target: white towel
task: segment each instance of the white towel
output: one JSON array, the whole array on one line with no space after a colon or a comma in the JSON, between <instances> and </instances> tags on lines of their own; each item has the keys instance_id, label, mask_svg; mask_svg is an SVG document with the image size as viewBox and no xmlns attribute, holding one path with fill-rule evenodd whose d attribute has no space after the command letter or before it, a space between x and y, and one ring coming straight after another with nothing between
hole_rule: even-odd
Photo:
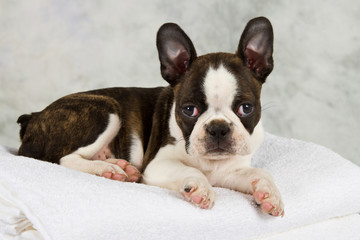
<instances>
[{"instance_id":1,"label":"white towel","mask_svg":"<svg viewBox=\"0 0 360 240\"><path fill-rule=\"evenodd\" d=\"M360 214L353 214L346 216L342 217L338 217L330 219L317 223L300 227L292 230L275 234L262 238L257 240L312 240L310 239L319 240L323 239L330 240L360 240Z\"/></svg>"},{"instance_id":2,"label":"white towel","mask_svg":"<svg viewBox=\"0 0 360 240\"><path fill-rule=\"evenodd\" d=\"M282 194L285 205L285 218L277 218L264 215L254 203L252 196L221 188L215 188L217 200L213 209L209 210L200 209L185 201L179 193L156 187L139 184L118 182L80 172L49 163L12 155L4 148L0 150L0 210L8 213L0 216L0 233L4 236L13 236L27 233L28 225L24 224L22 228L16 228L16 223L27 219L44 239L175 239L252 239L270 235L333 218L360 212L360 168L337 154L321 146L297 140L282 138L267 134L265 141L254 157L254 166L264 168L271 173Z\"/></svg>"}]
</instances>

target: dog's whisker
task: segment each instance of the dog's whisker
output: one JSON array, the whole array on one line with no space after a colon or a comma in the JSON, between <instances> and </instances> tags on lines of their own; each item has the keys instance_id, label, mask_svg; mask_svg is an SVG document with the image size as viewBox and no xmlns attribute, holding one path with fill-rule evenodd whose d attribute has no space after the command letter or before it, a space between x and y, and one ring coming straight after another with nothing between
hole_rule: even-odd
<instances>
[{"instance_id":1,"label":"dog's whisker","mask_svg":"<svg viewBox=\"0 0 360 240\"><path fill-rule=\"evenodd\" d=\"M273 102L271 102L263 105L261 110L263 111L261 112L264 112L268 110L269 109L276 108L280 107L278 106L280 105Z\"/></svg>"}]
</instances>

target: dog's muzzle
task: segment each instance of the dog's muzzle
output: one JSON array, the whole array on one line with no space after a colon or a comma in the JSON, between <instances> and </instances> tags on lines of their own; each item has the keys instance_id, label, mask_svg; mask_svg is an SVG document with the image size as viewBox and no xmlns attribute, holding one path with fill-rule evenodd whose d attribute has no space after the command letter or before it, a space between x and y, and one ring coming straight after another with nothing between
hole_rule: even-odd
<instances>
[{"instance_id":1,"label":"dog's muzzle","mask_svg":"<svg viewBox=\"0 0 360 240\"><path fill-rule=\"evenodd\" d=\"M232 145L233 147L232 138L232 130L233 132L232 124L230 124L222 120L214 120L204 126L205 127L206 135L204 140L207 155L208 154L229 154L233 153L233 150Z\"/></svg>"}]
</instances>

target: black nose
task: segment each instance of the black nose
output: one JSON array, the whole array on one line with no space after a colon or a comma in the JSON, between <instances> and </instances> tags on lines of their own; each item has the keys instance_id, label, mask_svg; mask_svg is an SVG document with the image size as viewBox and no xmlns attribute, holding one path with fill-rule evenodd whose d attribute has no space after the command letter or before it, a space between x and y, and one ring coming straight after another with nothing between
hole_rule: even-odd
<instances>
[{"instance_id":1,"label":"black nose","mask_svg":"<svg viewBox=\"0 0 360 240\"><path fill-rule=\"evenodd\" d=\"M228 124L224 122L216 122L209 124L206 128L206 130L211 137L217 139L226 137L230 131L230 128Z\"/></svg>"}]
</instances>

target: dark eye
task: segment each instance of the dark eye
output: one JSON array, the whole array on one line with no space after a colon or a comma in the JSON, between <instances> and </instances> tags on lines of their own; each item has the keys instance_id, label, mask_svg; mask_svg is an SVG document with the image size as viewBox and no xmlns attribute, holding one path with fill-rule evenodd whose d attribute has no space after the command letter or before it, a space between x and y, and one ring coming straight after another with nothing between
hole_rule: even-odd
<instances>
[{"instance_id":1,"label":"dark eye","mask_svg":"<svg viewBox=\"0 0 360 240\"><path fill-rule=\"evenodd\" d=\"M194 106L190 105L186 106L182 109L182 111L186 116L191 117L197 117L199 113L198 109Z\"/></svg>"},{"instance_id":2,"label":"dark eye","mask_svg":"<svg viewBox=\"0 0 360 240\"><path fill-rule=\"evenodd\" d=\"M237 114L240 117L245 117L252 113L253 109L253 106L250 104L246 104L248 103L240 105L238 109Z\"/></svg>"}]
</instances>

